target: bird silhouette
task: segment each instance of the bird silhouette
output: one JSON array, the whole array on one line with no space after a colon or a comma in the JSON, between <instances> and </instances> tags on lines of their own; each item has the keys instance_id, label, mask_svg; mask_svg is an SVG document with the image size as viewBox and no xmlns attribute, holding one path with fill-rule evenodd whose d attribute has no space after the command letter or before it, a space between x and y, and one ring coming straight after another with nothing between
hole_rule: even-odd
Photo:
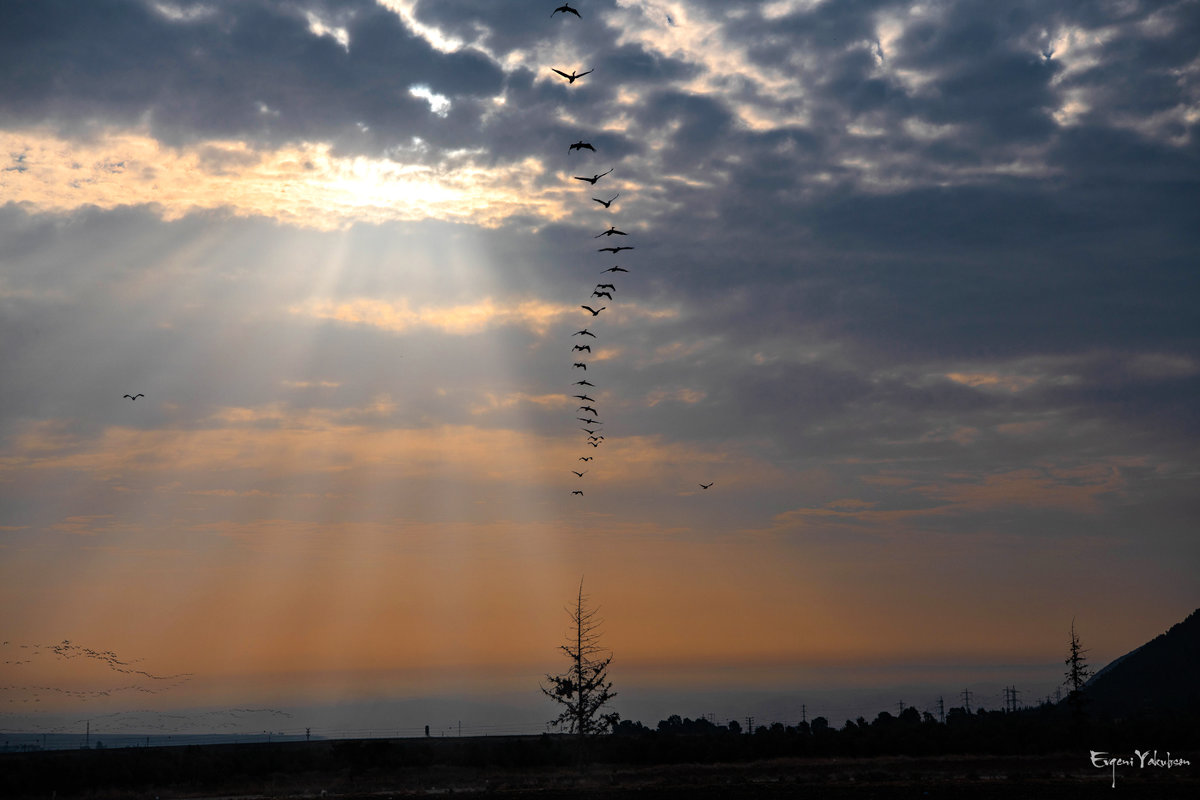
<instances>
[{"instance_id":1,"label":"bird silhouette","mask_svg":"<svg viewBox=\"0 0 1200 800\"><path fill-rule=\"evenodd\" d=\"M582 472L572 470L572 472L578 476L578 477L582 477L586 472L586 470Z\"/></svg>"},{"instance_id":2,"label":"bird silhouette","mask_svg":"<svg viewBox=\"0 0 1200 800\"><path fill-rule=\"evenodd\" d=\"M589 143L588 143L581 140L568 146L569 147L568 152L586 149L596 153L595 147Z\"/></svg>"},{"instance_id":3,"label":"bird silhouette","mask_svg":"<svg viewBox=\"0 0 1200 800\"><path fill-rule=\"evenodd\" d=\"M601 200L597 198L591 198L596 202L602 204L606 209L610 207L613 202L620 196L618 192L614 197L607 201Z\"/></svg>"},{"instance_id":4,"label":"bird silhouette","mask_svg":"<svg viewBox=\"0 0 1200 800\"><path fill-rule=\"evenodd\" d=\"M573 351L586 351L590 353L591 351L590 345L577 345L573 347Z\"/></svg>"},{"instance_id":5,"label":"bird silhouette","mask_svg":"<svg viewBox=\"0 0 1200 800\"><path fill-rule=\"evenodd\" d=\"M613 299L613 298L610 292L595 290L592 295L594 297L603 297L609 299Z\"/></svg>"},{"instance_id":6,"label":"bird silhouette","mask_svg":"<svg viewBox=\"0 0 1200 800\"><path fill-rule=\"evenodd\" d=\"M589 461L593 460L593 457L588 456L590 457L579 457L578 461L579 460L584 461Z\"/></svg>"},{"instance_id":7,"label":"bird silhouette","mask_svg":"<svg viewBox=\"0 0 1200 800\"><path fill-rule=\"evenodd\" d=\"M708 484L699 484L702 489L706 490L713 485L713 481Z\"/></svg>"},{"instance_id":8,"label":"bird silhouette","mask_svg":"<svg viewBox=\"0 0 1200 800\"><path fill-rule=\"evenodd\" d=\"M135 395L126 394L122 396L125 398L128 398L135 402L137 398L146 396L142 393L139 393Z\"/></svg>"},{"instance_id":9,"label":"bird silhouette","mask_svg":"<svg viewBox=\"0 0 1200 800\"><path fill-rule=\"evenodd\" d=\"M581 368L585 370L586 372L587 367L586 363L578 362L573 363L574 368Z\"/></svg>"},{"instance_id":10,"label":"bird silhouette","mask_svg":"<svg viewBox=\"0 0 1200 800\"><path fill-rule=\"evenodd\" d=\"M572 334L572 336L577 335L583 335L590 336L596 338L595 334L586 329L583 329Z\"/></svg>"},{"instance_id":11,"label":"bird silhouette","mask_svg":"<svg viewBox=\"0 0 1200 800\"><path fill-rule=\"evenodd\" d=\"M598 443L594 441L590 441L587 443L594 447L599 447Z\"/></svg>"},{"instance_id":12,"label":"bird silhouette","mask_svg":"<svg viewBox=\"0 0 1200 800\"><path fill-rule=\"evenodd\" d=\"M590 386L594 388L595 385L586 380L579 380L571 385L583 385Z\"/></svg>"},{"instance_id":13,"label":"bird silhouette","mask_svg":"<svg viewBox=\"0 0 1200 800\"><path fill-rule=\"evenodd\" d=\"M590 402L595 402L594 398L587 395L574 395L575 398Z\"/></svg>"},{"instance_id":14,"label":"bird silhouette","mask_svg":"<svg viewBox=\"0 0 1200 800\"><path fill-rule=\"evenodd\" d=\"M585 305L581 305L580 307L585 310L589 311L593 316L597 316L601 311L606 309L606 307L602 307L599 309L594 309L589 306Z\"/></svg>"},{"instance_id":15,"label":"bird silhouette","mask_svg":"<svg viewBox=\"0 0 1200 800\"><path fill-rule=\"evenodd\" d=\"M564 3L563 5L555 9L552 13L551 17L560 12L573 14L580 18L582 18L577 10Z\"/></svg>"},{"instance_id":16,"label":"bird silhouette","mask_svg":"<svg viewBox=\"0 0 1200 800\"><path fill-rule=\"evenodd\" d=\"M576 418L590 425L602 425L603 423L597 419L593 418Z\"/></svg>"},{"instance_id":17,"label":"bird silhouette","mask_svg":"<svg viewBox=\"0 0 1200 800\"><path fill-rule=\"evenodd\" d=\"M602 273L613 272L629 272L629 270L619 266L615 266L608 269L602 271Z\"/></svg>"},{"instance_id":18,"label":"bird silhouette","mask_svg":"<svg viewBox=\"0 0 1200 800\"><path fill-rule=\"evenodd\" d=\"M609 168L611 169L603 173L597 174L590 178L578 176L573 176L575 179L588 182L593 185L601 178L612 172L614 168Z\"/></svg>"},{"instance_id":19,"label":"bird silhouette","mask_svg":"<svg viewBox=\"0 0 1200 800\"><path fill-rule=\"evenodd\" d=\"M573 70L571 74L568 74L560 70L554 68L550 68L555 72L566 79L567 79L570 84L573 84L575 80L593 72L594 69L583 72L578 74Z\"/></svg>"},{"instance_id":20,"label":"bird silhouette","mask_svg":"<svg viewBox=\"0 0 1200 800\"><path fill-rule=\"evenodd\" d=\"M614 247L607 247L598 249L597 252L608 252L617 253L623 250L629 250L636 249L632 246L618 246Z\"/></svg>"},{"instance_id":21,"label":"bird silhouette","mask_svg":"<svg viewBox=\"0 0 1200 800\"><path fill-rule=\"evenodd\" d=\"M598 412L591 406L579 406L578 410L591 412L594 416L598 416Z\"/></svg>"},{"instance_id":22,"label":"bird silhouette","mask_svg":"<svg viewBox=\"0 0 1200 800\"><path fill-rule=\"evenodd\" d=\"M615 291L615 285L611 284L596 284L596 289L610 289Z\"/></svg>"},{"instance_id":23,"label":"bird silhouette","mask_svg":"<svg viewBox=\"0 0 1200 800\"><path fill-rule=\"evenodd\" d=\"M579 490L575 490L571 492L574 495L583 495L583 492Z\"/></svg>"},{"instance_id":24,"label":"bird silhouette","mask_svg":"<svg viewBox=\"0 0 1200 800\"><path fill-rule=\"evenodd\" d=\"M592 238L600 238L601 236L622 235L629 235L624 232L620 231L613 226L610 226L610 228L602 233L595 236Z\"/></svg>"},{"instance_id":25,"label":"bird silhouette","mask_svg":"<svg viewBox=\"0 0 1200 800\"><path fill-rule=\"evenodd\" d=\"M581 430L582 430L590 435L595 435L596 431L591 429L585 428L581 428Z\"/></svg>"}]
</instances>

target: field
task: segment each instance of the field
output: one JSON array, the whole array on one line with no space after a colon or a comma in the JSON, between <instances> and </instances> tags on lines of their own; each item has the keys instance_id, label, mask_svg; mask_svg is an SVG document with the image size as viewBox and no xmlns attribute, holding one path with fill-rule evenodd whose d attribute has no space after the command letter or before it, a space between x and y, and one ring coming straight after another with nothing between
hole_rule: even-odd
<instances>
[{"instance_id":1,"label":"field","mask_svg":"<svg viewBox=\"0 0 1200 800\"><path fill-rule=\"evenodd\" d=\"M1118 768L1115 777L1110 770L1093 768L1086 752L1037 756L976 756L841 758L785 758L734 764L683 764L636 766L594 763L584 766L503 764L504 757L532 744L496 738L431 744L403 741L327 742L26 753L0 755L0 795L12 798L79 798L244 799L433 797L465 794L546 800L557 798L703 799L772 798L940 798L1062 800L1077 798L1179 798L1200 796L1200 776L1193 766L1166 770ZM488 766L462 764L464 756L477 757L487 753Z\"/></svg>"}]
</instances>

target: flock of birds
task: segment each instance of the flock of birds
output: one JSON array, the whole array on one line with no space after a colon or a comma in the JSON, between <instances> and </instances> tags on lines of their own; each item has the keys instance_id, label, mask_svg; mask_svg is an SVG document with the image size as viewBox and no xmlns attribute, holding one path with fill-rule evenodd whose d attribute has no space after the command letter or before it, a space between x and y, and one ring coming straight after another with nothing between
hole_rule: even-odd
<instances>
[{"instance_id":1,"label":"flock of birds","mask_svg":"<svg viewBox=\"0 0 1200 800\"><path fill-rule=\"evenodd\" d=\"M571 395L582 403L576 410L576 421L583 423L581 429L587 436L585 443L592 448L599 448L606 439L600 428L603 424L596 406L596 400L586 392L596 386L585 378L572 383L582 393ZM598 305L581 304L580 308L595 318L608 308L598 304L600 300L613 301L616 285L612 283L596 283L587 302ZM552 67L551 71L562 77L571 85L581 78L594 72L594 67L582 72L573 69L569 72ZM607 171L586 176L576 175L572 177L593 187L600 181L614 171L611 166ZM581 139L568 146L568 155L586 150L596 154L596 146ZM594 239L630 235L610 223L607 229L595 235ZM560 13L565 17L569 14L582 19L580 12L567 3L552 10L551 18ZM634 245L615 245L599 248L596 252L618 254L624 251L636 249ZM590 198L608 211L620 196L618 192L606 200L596 197ZM572 354L581 359L583 353L592 354L591 344L577 344L572 347ZM603 270L601 274L630 273L628 269L618 264ZM585 327L571 335L597 338L596 334ZM580 360L572 362L572 369L587 371L589 363ZM570 470L578 479L582 479L588 470ZM589 463L595 459L593 455L579 456L579 461ZM572 496L583 496L583 489L573 489ZM699 484L702 490L712 487L711 483Z\"/></svg>"},{"instance_id":2,"label":"flock of birds","mask_svg":"<svg viewBox=\"0 0 1200 800\"><path fill-rule=\"evenodd\" d=\"M599 448L605 438L598 427L604 425L594 404L596 400L585 392L596 386L585 378L574 382L573 386L581 388L581 393L572 396L585 404L577 407L577 414L586 412L589 416L576 416L577 421L584 423L583 431L587 434L586 443L593 448ZM604 300L612 301L617 287L612 283L596 283L589 298L589 302ZM572 85L578 80L595 72L594 68L579 72L573 68L570 73L556 68L550 69ZM608 170L588 176L573 176L574 179L593 186L615 170L611 166ZM568 154L586 150L596 154L596 146L581 139L569 145ZM552 11L551 17L561 13L564 17L571 15L583 19L578 10L565 3ZM596 252L617 254L637 248L631 245L615 245L598 248ZM595 318L609 307L603 305L580 304L580 308ZM592 237L597 238L630 235L610 224L608 228ZM614 203L621 196L618 192L606 200L596 197L590 198L607 210L611 210ZM618 264L603 270L601 274L630 273L629 269ZM573 345L572 354L592 353L590 345ZM585 328L571 335L596 338L596 334ZM572 368L587 371L588 363L584 361L573 361ZM134 401L146 395L138 393L122 396ZM587 471L571 470L577 477L582 478ZM593 461L593 455L579 457L582 462ZM584 491L577 489L572 491L573 495L582 496ZM707 490L712 484L698 484L702 490Z\"/></svg>"},{"instance_id":3,"label":"flock of birds","mask_svg":"<svg viewBox=\"0 0 1200 800\"><path fill-rule=\"evenodd\" d=\"M43 696L57 695L86 700L129 692L144 694L154 694L175 688L193 677L191 673L164 675L153 674L135 666L137 662L124 660L111 650L96 650L64 640L58 644L48 645L0 642L0 653L4 656L0 664L13 667L31 665L36 668L44 657L51 655L58 660L82 659L99 663L109 671L129 676L134 680L146 679L142 682L105 689L79 690L37 685L0 685L0 698L6 699L8 703L40 703Z\"/></svg>"}]
</instances>

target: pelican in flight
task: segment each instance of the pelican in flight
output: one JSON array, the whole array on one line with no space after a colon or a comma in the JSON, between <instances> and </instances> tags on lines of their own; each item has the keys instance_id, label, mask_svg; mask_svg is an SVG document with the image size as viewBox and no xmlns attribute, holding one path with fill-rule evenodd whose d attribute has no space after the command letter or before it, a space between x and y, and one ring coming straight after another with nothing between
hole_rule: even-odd
<instances>
[{"instance_id":1,"label":"pelican in flight","mask_svg":"<svg viewBox=\"0 0 1200 800\"><path fill-rule=\"evenodd\" d=\"M572 336L577 335L583 335L590 336L596 338L595 334L586 329L583 329L572 334Z\"/></svg>"},{"instance_id":2,"label":"pelican in flight","mask_svg":"<svg viewBox=\"0 0 1200 800\"><path fill-rule=\"evenodd\" d=\"M578 362L573 363L574 368L581 368L585 370L586 372L587 367L586 363Z\"/></svg>"},{"instance_id":3,"label":"pelican in flight","mask_svg":"<svg viewBox=\"0 0 1200 800\"><path fill-rule=\"evenodd\" d=\"M713 481L708 484L699 484L702 489L706 490L713 485Z\"/></svg>"},{"instance_id":4,"label":"pelican in flight","mask_svg":"<svg viewBox=\"0 0 1200 800\"><path fill-rule=\"evenodd\" d=\"M584 385L589 386L594 388L595 385L586 380L580 380L571 385Z\"/></svg>"},{"instance_id":5,"label":"pelican in flight","mask_svg":"<svg viewBox=\"0 0 1200 800\"><path fill-rule=\"evenodd\" d=\"M594 146L581 140L570 145L568 151L569 153L575 150L581 150L586 149L596 153Z\"/></svg>"},{"instance_id":6,"label":"pelican in flight","mask_svg":"<svg viewBox=\"0 0 1200 800\"><path fill-rule=\"evenodd\" d=\"M582 472L572 470L572 472L578 476L578 477L582 477L586 472L586 470Z\"/></svg>"},{"instance_id":7,"label":"pelican in flight","mask_svg":"<svg viewBox=\"0 0 1200 800\"><path fill-rule=\"evenodd\" d=\"M609 289L615 291L615 285L611 284L596 284L596 289Z\"/></svg>"},{"instance_id":8,"label":"pelican in flight","mask_svg":"<svg viewBox=\"0 0 1200 800\"><path fill-rule=\"evenodd\" d=\"M603 297L609 299L613 299L613 298L610 292L597 290L592 293L592 297Z\"/></svg>"},{"instance_id":9,"label":"pelican in flight","mask_svg":"<svg viewBox=\"0 0 1200 800\"><path fill-rule=\"evenodd\" d=\"M632 246L617 246L615 247L611 247L601 248L596 251L599 252L608 252L617 253L623 250L629 250L636 249Z\"/></svg>"},{"instance_id":10,"label":"pelican in flight","mask_svg":"<svg viewBox=\"0 0 1200 800\"><path fill-rule=\"evenodd\" d=\"M606 307L602 307L599 309L594 309L589 306L585 305L581 305L580 307L585 310L589 311L593 316L597 316L600 312L606 309Z\"/></svg>"},{"instance_id":11,"label":"pelican in flight","mask_svg":"<svg viewBox=\"0 0 1200 800\"><path fill-rule=\"evenodd\" d=\"M579 490L575 490L571 492L574 495L583 495L583 492Z\"/></svg>"},{"instance_id":12,"label":"pelican in flight","mask_svg":"<svg viewBox=\"0 0 1200 800\"><path fill-rule=\"evenodd\" d=\"M598 412L591 406L579 406L578 410L591 412L594 416L598 416Z\"/></svg>"},{"instance_id":13,"label":"pelican in flight","mask_svg":"<svg viewBox=\"0 0 1200 800\"><path fill-rule=\"evenodd\" d=\"M595 435L596 431L591 429L585 428L581 428L581 430L582 430L590 435Z\"/></svg>"},{"instance_id":14,"label":"pelican in flight","mask_svg":"<svg viewBox=\"0 0 1200 800\"><path fill-rule=\"evenodd\" d=\"M595 236L592 238L600 238L601 236L622 235L628 235L627 233L620 231L613 226L610 226L610 228L602 233Z\"/></svg>"},{"instance_id":15,"label":"pelican in flight","mask_svg":"<svg viewBox=\"0 0 1200 800\"><path fill-rule=\"evenodd\" d=\"M595 402L594 398L586 395L574 395L575 398L590 402Z\"/></svg>"},{"instance_id":16,"label":"pelican in flight","mask_svg":"<svg viewBox=\"0 0 1200 800\"><path fill-rule=\"evenodd\" d=\"M573 84L575 80L593 72L594 69L583 72L578 74L573 70L571 74L568 74L560 70L554 68L550 68L555 72L564 78L567 79L570 84Z\"/></svg>"},{"instance_id":17,"label":"pelican in flight","mask_svg":"<svg viewBox=\"0 0 1200 800\"><path fill-rule=\"evenodd\" d=\"M613 272L628 272L630 271L619 266L615 266L608 269L602 271L602 273Z\"/></svg>"},{"instance_id":18,"label":"pelican in flight","mask_svg":"<svg viewBox=\"0 0 1200 800\"><path fill-rule=\"evenodd\" d=\"M589 461L593 460L593 457L589 456L590 457L579 457L578 461L579 460L584 461Z\"/></svg>"},{"instance_id":19,"label":"pelican in flight","mask_svg":"<svg viewBox=\"0 0 1200 800\"><path fill-rule=\"evenodd\" d=\"M581 18L579 12L565 3L563 5L555 9L552 13L552 17L559 12L574 14L577 18Z\"/></svg>"},{"instance_id":20,"label":"pelican in flight","mask_svg":"<svg viewBox=\"0 0 1200 800\"><path fill-rule=\"evenodd\" d=\"M597 174L590 178L578 176L573 176L575 179L588 182L593 185L601 178L612 172L614 168L609 168L611 169L603 173Z\"/></svg>"},{"instance_id":21,"label":"pelican in flight","mask_svg":"<svg viewBox=\"0 0 1200 800\"><path fill-rule=\"evenodd\" d=\"M590 345L577 345L573 347L573 351L586 351L591 353Z\"/></svg>"},{"instance_id":22,"label":"pelican in flight","mask_svg":"<svg viewBox=\"0 0 1200 800\"><path fill-rule=\"evenodd\" d=\"M146 396L142 393L139 393L135 395L126 394L122 396L125 398L128 398L135 402L137 398Z\"/></svg>"},{"instance_id":23,"label":"pelican in flight","mask_svg":"<svg viewBox=\"0 0 1200 800\"><path fill-rule=\"evenodd\" d=\"M607 201L601 200L597 198L591 198L596 202L601 204L607 209L619 196L618 192L614 197Z\"/></svg>"}]
</instances>

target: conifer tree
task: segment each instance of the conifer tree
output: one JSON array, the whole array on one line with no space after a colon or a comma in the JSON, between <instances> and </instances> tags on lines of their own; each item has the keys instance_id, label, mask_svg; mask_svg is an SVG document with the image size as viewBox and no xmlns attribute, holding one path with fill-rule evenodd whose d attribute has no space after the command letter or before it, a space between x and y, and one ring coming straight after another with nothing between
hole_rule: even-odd
<instances>
[{"instance_id":1,"label":"conifer tree","mask_svg":"<svg viewBox=\"0 0 1200 800\"><path fill-rule=\"evenodd\" d=\"M616 712L602 713L601 710L616 694L607 678L607 670L612 658L611 652L605 657L599 642L601 621L598 617L598 610L588 606L586 597L582 592L583 582L581 578L576 604L566 609L572 621L572 628L560 649L571 662L567 672L559 675L546 674L549 686L541 686L542 692L563 706L563 710L551 724L578 736L580 744L590 735L611 732L620 717Z\"/></svg>"}]
</instances>

